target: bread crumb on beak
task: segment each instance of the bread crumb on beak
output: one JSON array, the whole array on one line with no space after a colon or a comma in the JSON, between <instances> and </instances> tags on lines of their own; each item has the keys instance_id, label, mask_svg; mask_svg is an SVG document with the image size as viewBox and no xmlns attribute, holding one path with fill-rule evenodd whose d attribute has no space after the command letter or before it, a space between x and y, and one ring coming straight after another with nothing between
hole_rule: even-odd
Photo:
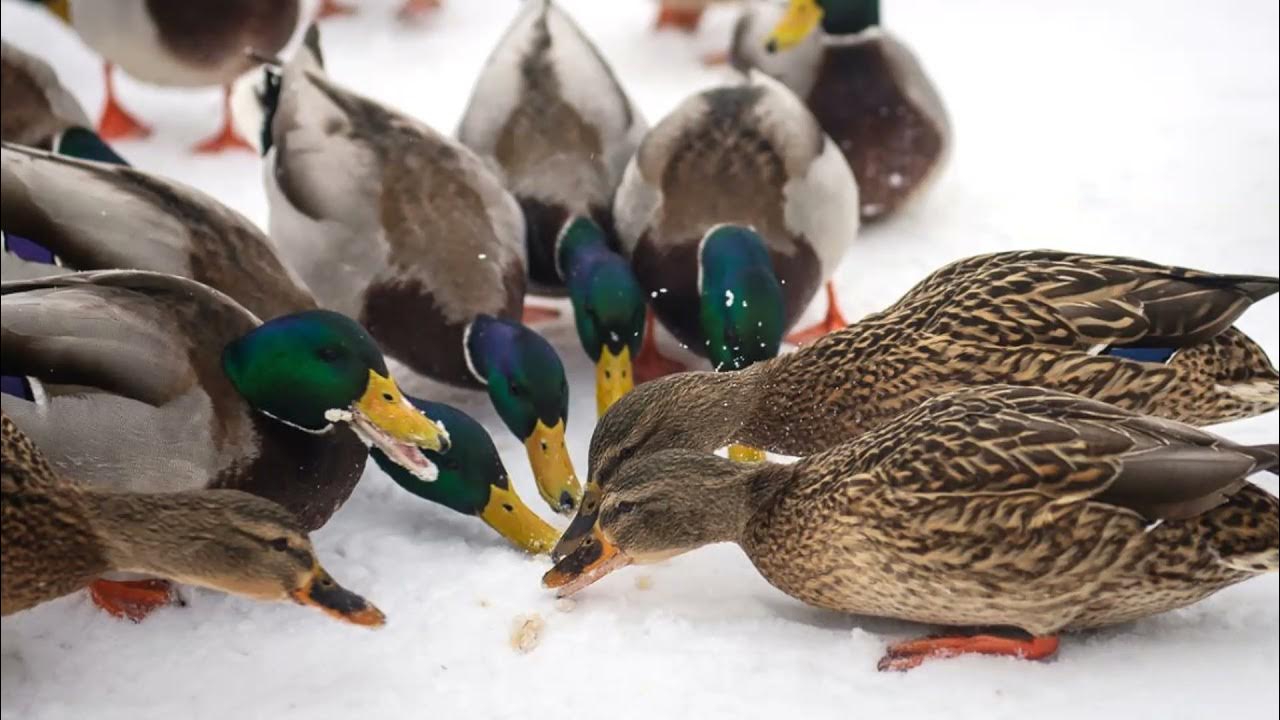
<instances>
[{"instance_id":1,"label":"bread crumb on beak","mask_svg":"<svg viewBox=\"0 0 1280 720\"><path fill-rule=\"evenodd\" d=\"M641 591L647 591L653 587L653 580L651 576L647 575L638 575L635 580L635 588Z\"/></svg>"},{"instance_id":2,"label":"bread crumb on beak","mask_svg":"<svg viewBox=\"0 0 1280 720\"><path fill-rule=\"evenodd\" d=\"M554 604L555 609L560 612L567 613L572 612L576 607L576 601L572 598L566 597L557 599Z\"/></svg>"},{"instance_id":3,"label":"bread crumb on beak","mask_svg":"<svg viewBox=\"0 0 1280 720\"><path fill-rule=\"evenodd\" d=\"M538 644L540 634L545 624L541 614L534 613L519 615L514 618L510 637L510 644L513 649L521 653L530 653Z\"/></svg>"}]
</instances>

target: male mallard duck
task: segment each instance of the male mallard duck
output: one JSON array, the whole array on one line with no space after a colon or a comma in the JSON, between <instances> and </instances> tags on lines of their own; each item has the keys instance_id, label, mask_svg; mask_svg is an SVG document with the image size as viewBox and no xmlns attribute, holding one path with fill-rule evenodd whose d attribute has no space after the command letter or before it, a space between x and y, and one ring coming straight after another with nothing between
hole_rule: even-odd
<instances>
[{"instance_id":1,"label":"male mallard duck","mask_svg":"<svg viewBox=\"0 0 1280 720\"><path fill-rule=\"evenodd\" d=\"M463 514L477 516L514 545L531 554L548 553L561 532L549 525L527 507L512 486L507 472L489 434L481 424L463 412L447 404L410 398L411 402L428 417L446 425L450 434L450 449L446 454L425 450L424 454L440 469L435 481L423 480L389 459L386 454L375 448L370 452L375 461L402 488L422 498L442 505Z\"/></svg>"},{"instance_id":2,"label":"male mallard duck","mask_svg":"<svg viewBox=\"0 0 1280 720\"><path fill-rule=\"evenodd\" d=\"M55 467L86 482L146 491L225 487L245 490L283 504L309 529L319 528L347 497L362 473L369 443L427 478L436 470L417 447L441 451L449 436L406 401L390 376L374 341L356 322L330 311L314 310L279 317L264 323L225 295L199 283L175 276L141 271L99 271L3 283L3 370L7 376L27 376L5 384L18 392L3 395L3 408L44 450Z\"/></svg>"},{"instance_id":3,"label":"male mallard duck","mask_svg":"<svg viewBox=\"0 0 1280 720\"><path fill-rule=\"evenodd\" d=\"M121 492L81 486L65 481L7 415L0 413L3 470L0 481L0 510L3 532L0 613L6 616L78 590L109 571L140 572L257 599L276 601L291 599L358 625L379 626L385 621L382 613L365 599L337 585L319 563L305 531L294 517L273 502L236 490L155 493ZM118 612L139 619L138 609L119 605Z\"/></svg>"},{"instance_id":4,"label":"male mallard duck","mask_svg":"<svg viewBox=\"0 0 1280 720\"><path fill-rule=\"evenodd\" d=\"M708 451L736 442L788 455L809 455L875 429L934 395L976 384L1001 383L1041 386L1106 402L1128 409L1201 426L1258 415L1280 406L1280 377L1264 351L1231 324L1253 303L1280 290L1277 278L1215 274L1130 259L1046 251L996 253L958 261L933 273L892 307L786 355L731 373L686 373L639 386L602 417L591 440L587 489L582 508L554 553L560 556L582 541L594 521L600 485L609 483L623 460L670 446Z\"/></svg>"},{"instance_id":5,"label":"male mallard duck","mask_svg":"<svg viewBox=\"0 0 1280 720\"><path fill-rule=\"evenodd\" d=\"M791 0L784 15L773 5L754 3L744 13L735 30L730 59L739 70L759 69L779 79L806 101L819 123L840 147L858 180L863 220L885 218L922 193L944 165L951 146L951 125L939 95L910 48L880 26L879 0Z\"/></svg>"},{"instance_id":6,"label":"male mallard duck","mask_svg":"<svg viewBox=\"0 0 1280 720\"><path fill-rule=\"evenodd\" d=\"M501 168L508 188L524 210L529 272L535 291L557 293L567 284L582 347L597 365L597 403L601 411L632 387L632 360L640 348L644 327L645 299L625 260L611 248L611 206L615 189L647 126L602 56L573 20L549 0L527 1L485 64L458 129L459 141Z\"/></svg>"},{"instance_id":7,"label":"male mallard duck","mask_svg":"<svg viewBox=\"0 0 1280 720\"><path fill-rule=\"evenodd\" d=\"M1032 635L1026 639L994 635L936 637L894 645L881 662L881 669L908 669L931 657L976 653L1042 658L1055 653L1060 632L1127 622L1194 603L1228 586L1280 568L1280 507L1275 496L1245 480L1254 471L1278 471L1278 445L1242 446L1182 424L1141 415L1073 395L1026 387L999 386L961 390L936 397L858 438L789 465L735 463L698 450L665 449L622 465L605 489L592 541L547 574L546 583L568 594L629 563L653 562L714 542L737 542L769 583L806 603L838 611L960 627L1015 627Z\"/></svg>"},{"instance_id":8,"label":"male mallard duck","mask_svg":"<svg viewBox=\"0 0 1280 720\"><path fill-rule=\"evenodd\" d=\"M219 133L195 146L196 152L215 152L231 148L252 148L236 134L231 123L229 83L259 64L246 53L246 48L269 55L279 52L291 38L299 18L299 0L185 0L181 2L157 2L153 0L40 0L69 24L87 45L103 57L106 100L97 131L108 140L149 135L150 130L121 107L116 98L112 76L113 64L141 81L163 86L198 87L221 85L224 89L223 118Z\"/></svg>"},{"instance_id":9,"label":"male mallard duck","mask_svg":"<svg viewBox=\"0 0 1280 720\"><path fill-rule=\"evenodd\" d=\"M54 138L71 127L90 128L90 120L74 96L62 85L53 69L44 61L5 42L0 42L0 140L49 149Z\"/></svg>"},{"instance_id":10,"label":"male mallard duck","mask_svg":"<svg viewBox=\"0 0 1280 720\"><path fill-rule=\"evenodd\" d=\"M526 284L524 224L519 206L474 153L421 123L335 85L324 75L317 32L313 25L299 51L277 77L269 72L263 96L265 172L270 208L270 234L284 256L301 275L323 305L359 319L389 355L424 376L461 386L486 389L503 422L523 440L543 498L560 512L571 511L582 493L564 442L569 392L562 365L551 344L519 322Z\"/></svg>"},{"instance_id":11,"label":"male mallard duck","mask_svg":"<svg viewBox=\"0 0 1280 720\"><path fill-rule=\"evenodd\" d=\"M858 230L858 188L844 158L797 97L778 82L760 73L752 73L746 83L712 89L691 96L648 132L628 166L615 198L614 215L620 242L659 319L687 347L709 357L715 367L730 370L776 354L784 332L798 319L822 282L830 277ZM644 355L654 357L652 332L646 332Z\"/></svg>"},{"instance_id":12,"label":"male mallard duck","mask_svg":"<svg viewBox=\"0 0 1280 720\"><path fill-rule=\"evenodd\" d=\"M270 241L251 221L213 198L189 186L125 166L82 161L29 148L5 145L0 153L0 207L4 231L42 245L45 254L38 257L23 252L17 259L44 261L50 252L68 267L83 270L127 268L156 271L194 279L227 294L259 318L268 319L317 307L314 300L280 259ZM98 159L94 143L110 152L91 132L74 127L60 135L56 149L63 153ZM14 275L7 270L15 257L5 254L6 280Z\"/></svg>"}]
</instances>

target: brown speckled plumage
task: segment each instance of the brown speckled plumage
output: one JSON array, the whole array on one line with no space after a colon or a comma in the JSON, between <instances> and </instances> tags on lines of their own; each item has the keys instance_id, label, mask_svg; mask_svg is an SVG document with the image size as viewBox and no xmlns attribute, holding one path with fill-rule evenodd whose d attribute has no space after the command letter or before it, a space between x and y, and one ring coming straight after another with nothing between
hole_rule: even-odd
<instances>
[{"instance_id":1,"label":"brown speckled plumage","mask_svg":"<svg viewBox=\"0 0 1280 720\"><path fill-rule=\"evenodd\" d=\"M1275 278L1218 275L1119 258L1040 251L996 253L963 260L935 272L889 308L791 353L734 373L683 373L640 386L603 416L591 442L588 497L556 554L563 554L590 527L593 485L607 484L623 457L672 446L710 451L735 441L794 456L817 452L874 429L935 395L969 386L997 383L1037 386L1111 403L1121 408L1203 426L1275 410L1280 379L1262 349L1230 325L1253 302L1277 291ZM1092 353L1097 345L1109 343L1180 348L1167 365Z\"/></svg>"},{"instance_id":2,"label":"brown speckled plumage","mask_svg":"<svg viewBox=\"0 0 1280 720\"><path fill-rule=\"evenodd\" d=\"M1084 398L1032 388L989 385L934 397L870 433L788 466L740 464L685 449L664 451L625 464L604 492L601 528L621 551L642 560L716 541L738 541L765 578L783 591L810 604L847 612L954 626L1014 626L1038 635L1123 622L1190 604L1232 584L1280 568L1280 520L1276 498L1245 480L1250 473L1277 470L1277 445L1244 447L1185 425L1133 413Z\"/></svg>"}]
</instances>

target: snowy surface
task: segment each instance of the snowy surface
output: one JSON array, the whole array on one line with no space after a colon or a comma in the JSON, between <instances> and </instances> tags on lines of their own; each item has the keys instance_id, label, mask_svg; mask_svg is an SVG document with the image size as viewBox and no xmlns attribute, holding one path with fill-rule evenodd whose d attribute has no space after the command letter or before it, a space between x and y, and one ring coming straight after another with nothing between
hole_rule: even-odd
<instances>
[{"instance_id":1,"label":"snowy surface","mask_svg":"<svg viewBox=\"0 0 1280 720\"><path fill-rule=\"evenodd\" d=\"M1280 622L1275 575L1238 586L1189 609L1099 633L1068 637L1056 662L1043 664L976 658L934 663L903 676L873 671L885 642L922 631L905 624L855 619L808 608L768 587L734 546L711 547L656 567L621 572L583 593L572 613L560 611L538 581L548 562L519 556L480 523L407 496L373 468L348 504L314 537L325 563L340 581L374 599L390 618L380 632L343 626L299 607L262 605L188 588L188 607L162 611L138 626L108 619L79 594L3 621L2 709L5 718L357 718L672 717L1277 717ZM954 258L992 250L1034 247L1127 254L1219 271L1277 274L1277 6L1266 1L1025 3L886 0L885 20L920 53L950 107L958 140L951 164L928 199L897 220L866 231L839 274L845 311L855 317L890 303L922 275ZM452 132L479 66L516 7L514 0L450 0L420 28L395 23L392 0L357 0L364 14L324 25L324 45L333 76ZM649 32L655 4L646 0L566 0L652 122L692 90L720 81L729 71L702 69L697 57L725 44L735 11L717 7L696 36ZM194 159L186 149L217 126L218 94L211 91L161 91L123 79L123 101L157 128L152 139L119 148L136 165L198 185L264 224L267 212L256 159L245 154ZM71 34L25 3L3 3L3 37L47 57L92 114L102 101L99 65ZM549 329L573 376L570 448L582 473L594 410L590 368L567 323ZM1273 297L1247 313L1240 325L1278 357L1277 303ZM511 650L508 637L514 617L536 611L547 621L538 646L526 655ZM494 433L522 494L534 505L538 499L518 442L500 429ZM1275 414L1223 428L1232 438L1275 442ZM492 428L500 428L483 398L453 394Z\"/></svg>"}]
</instances>

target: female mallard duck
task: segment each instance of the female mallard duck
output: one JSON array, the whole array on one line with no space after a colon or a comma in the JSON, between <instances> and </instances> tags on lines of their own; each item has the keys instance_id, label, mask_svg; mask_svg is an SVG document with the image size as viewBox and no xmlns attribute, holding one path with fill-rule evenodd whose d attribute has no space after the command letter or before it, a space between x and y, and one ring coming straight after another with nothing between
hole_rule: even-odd
<instances>
[{"instance_id":1,"label":"female mallard duck","mask_svg":"<svg viewBox=\"0 0 1280 720\"><path fill-rule=\"evenodd\" d=\"M139 572L261 600L278 601L289 599L359 625L380 626L385 620L381 612L361 597L337 585L319 563L305 531L294 517L275 503L236 490L151 493L110 491L66 482L7 415L0 413L3 470L0 482L0 513L3 527L0 614L9 615L84 588L107 572ZM123 604L111 607L118 613L139 621L146 609Z\"/></svg>"},{"instance_id":2,"label":"female mallard duck","mask_svg":"<svg viewBox=\"0 0 1280 720\"><path fill-rule=\"evenodd\" d=\"M315 301L280 259L270 241L251 221L208 195L186 185L125 166L82 161L29 148L5 145L0 153L0 204L5 232L28 239L23 251L11 245L4 259L6 280L15 276L8 266L20 267L16 260L47 262L51 255L67 267L83 270L127 268L156 271L194 279L230 296L259 318L267 319L316 308ZM88 131L70 128L59 137L57 149L65 154L98 159L111 150Z\"/></svg>"},{"instance_id":3,"label":"female mallard duck","mask_svg":"<svg viewBox=\"0 0 1280 720\"><path fill-rule=\"evenodd\" d=\"M736 442L794 456L814 453L872 430L935 395L975 384L1001 383L1040 386L1195 425L1205 425L1262 414L1280 406L1280 377L1264 351L1231 324L1253 303L1280 290L1277 278L1215 274L1130 259L1045 251L999 253L962 260L936 271L890 308L787 355L732 373L685 373L640 386L603 416L591 440L587 490L582 509L555 551L559 556L582 541L594 521L600 485L609 483L624 459L670 446L708 451Z\"/></svg>"},{"instance_id":4,"label":"female mallard duck","mask_svg":"<svg viewBox=\"0 0 1280 720\"><path fill-rule=\"evenodd\" d=\"M563 367L552 346L519 322L526 284L523 217L515 201L473 152L414 120L333 84L323 73L317 30L312 27L299 51L278 76L270 76L263 94L265 171L270 210L270 236L324 305L360 320L389 355L424 376L461 386L485 389L507 427L523 440L544 500L563 513L574 508L582 492L564 443L569 393Z\"/></svg>"},{"instance_id":5,"label":"female mallard duck","mask_svg":"<svg viewBox=\"0 0 1280 720\"><path fill-rule=\"evenodd\" d=\"M0 42L0 140L38 147L50 148L54 138L70 127L90 128L90 120L74 96L62 85L53 69L44 61L5 42Z\"/></svg>"},{"instance_id":6,"label":"female mallard duck","mask_svg":"<svg viewBox=\"0 0 1280 720\"><path fill-rule=\"evenodd\" d=\"M103 271L71 274L3 284L3 370L8 378L2 408L42 447L55 467L87 482L151 491L222 487L242 489L278 502L296 514L307 529L320 527L352 491L364 467L369 443L426 478L436 470L417 447L440 451L447 446L448 435L409 404L390 377L376 344L358 324L336 313L315 309L262 322L228 297L197 282L169 275L137 271Z\"/></svg>"},{"instance_id":7,"label":"female mallard duck","mask_svg":"<svg viewBox=\"0 0 1280 720\"><path fill-rule=\"evenodd\" d=\"M648 132L628 166L615 198L614 215L620 242L659 319L687 348L707 356L716 368L735 369L776 354L785 331L798 319L823 281L829 278L858 231L857 186L843 157L799 99L777 81L754 72L746 83L712 89L691 96ZM654 358L653 333L646 330L644 356Z\"/></svg>"},{"instance_id":8,"label":"female mallard duck","mask_svg":"<svg viewBox=\"0 0 1280 720\"><path fill-rule=\"evenodd\" d=\"M388 458L386 454L375 447L370 453L378 465L402 488L418 496L466 515L477 516L515 546L531 554L548 553L561 532L549 525L527 507L516 492L490 436L483 426L468 415L450 405L410 398L411 402L428 417L446 425L450 434L450 449L446 454L425 450L424 454L440 469L435 481L427 481L414 475Z\"/></svg>"},{"instance_id":9,"label":"female mallard duck","mask_svg":"<svg viewBox=\"0 0 1280 720\"><path fill-rule=\"evenodd\" d=\"M543 293L556 293L567 284L582 347L597 365L597 404L601 411L632 387L632 361L640 347L644 326L644 296L624 259L612 250L609 232L614 191L647 126L600 53L569 16L548 0L527 1L488 59L474 89L457 134L461 142L502 169L506 185L524 210L529 271L532 288Z\"/></svg>"},{"instance_id":10,"label":"female mallard duck","mask_svg":"<svg viewBox=\"0 0 1280 720\"><path fill-rule=\"evenodd\" d=\"M951 125L939 95L910 48L880 26L879 0L791 0L783 16L773 4L753 3L743 15L735 30L730 59L743 72L752 67L776 77L804 99L824 130L832 137L846 157L859 185L862 218L868 221L887 217L921 194L943 167L951 146Z\"/></svg>"},{"instance_id":11,"label":"female mallard duck","mask_svg":"<svg viewBox=\"0 0 1280 720\"><path fill-rule=\"evenodd\" d=\"M881 662L881 669L908 669L931 657L976 653L1042 658L1055 653L1060 632L1126 622L1191 604L1227 586L1280 569L1280 516L1276 497L1245 480L1254 471L1278 471L1278 446L1243 446L1175 422L1148 417L1076 396L1028 387L996 386L961 390L933 398L865 435L790 465L734 463L697 450L665 449L622 465L605 490L591 543L547 573L546 583L568 595L624 564L656 561L714 542L737 542L768 582L804 602L838 611L959 627L1014 627L1031 634L1031 638L956 634L894 645Z\"/></svg>"},{"instance_id":12,"label":"female mallard duck","mask_svg":"<svg viewBox=\"0 0 1280 720\"><path fill-rule=\"evenodd\" d=\"M233 131L230 108L230 82L259 64L246 53L246 48L268 55L279 52L292 36L299 19L299 0L186 0L182 2L158 2L154 0L40 0L68 23L91 49L103 56L106 100L97 131L108 140L149 135L150 130L121 107L117 101L112 76L113 64L137 79L157 85L184 87L224 86L223 119L219 133L195 146L196 152L215 152L231 148L252 148Z\"/></svg>"}]
</instances>

